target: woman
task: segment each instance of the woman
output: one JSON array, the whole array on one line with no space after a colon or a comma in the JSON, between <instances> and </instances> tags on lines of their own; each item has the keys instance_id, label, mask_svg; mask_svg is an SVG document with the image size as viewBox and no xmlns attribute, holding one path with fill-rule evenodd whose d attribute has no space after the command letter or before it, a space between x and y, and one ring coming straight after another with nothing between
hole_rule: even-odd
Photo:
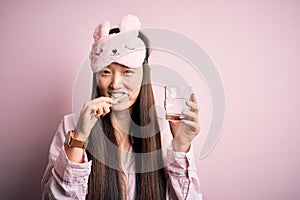
<instances>
[{"instance_id":1,"label":"woman","mask_svg":"<svg viewBox=\"0 0 300 200\"><path fill-rule=\"evenodd\" d=\"M158 199L202 199L199 182L196 171L191 146L191 141L200 131L198 119L198 107L194 93L187 103L191 110L182 113L187 120L181 121L169 121L170 127L161 127L154 106L154 100L150 77L150 68L148 64L148 58L150 54L150 50L147 38L140 31L140 22L136 16L128 15L121 19L119 28L112 28L107 20L97 27L94 34L94 42L90 56L93 73L93 89L92 100L85 103L78 118L74 119L74 115L65 115L61 123L50 147L49 162L42 181L43 199Z\"/></svg>"}]
</instances>

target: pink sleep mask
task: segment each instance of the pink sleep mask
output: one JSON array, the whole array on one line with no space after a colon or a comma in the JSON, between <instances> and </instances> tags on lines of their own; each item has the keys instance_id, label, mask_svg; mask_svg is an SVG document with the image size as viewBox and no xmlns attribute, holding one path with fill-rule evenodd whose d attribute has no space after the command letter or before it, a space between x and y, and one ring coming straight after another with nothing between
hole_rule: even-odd
<instances>
[{"instance_id":1,"label":"pink sleep mask","mask_svg":"<svg viewBox=\"0 0 300 200\"><path fill-rule=\"evenodd\" d=\"M124 65L128 67L133 68L142 67L143 63L146 56L146 48L145 44L140 37L138 37L141 24L140 20L136 16L130 15L126 15L120 20L119 27L112 27L109 21L106 20L99 24L95 30L93 37L94 37L94 42L90 53L91 67L93 72L97 72L114 62ZM119 28L120 32L116 33L109 34L109 31L113 28Z\"/></svg>"}]
</instances>

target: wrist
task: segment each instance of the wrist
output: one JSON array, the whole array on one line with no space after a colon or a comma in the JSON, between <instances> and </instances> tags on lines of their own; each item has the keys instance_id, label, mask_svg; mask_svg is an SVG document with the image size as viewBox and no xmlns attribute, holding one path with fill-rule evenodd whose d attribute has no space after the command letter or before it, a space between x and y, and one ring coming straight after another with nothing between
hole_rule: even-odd
<instances>
[{"instance_id":1,"label":"wrist","mask_svg":"<svg viewBox=\"0 0 300 200\"><path fill-rule=\"evenodd\" d=\"M173 139L172 144L173 150L177 152L185 152L185 153L189 151L191 144L192 143L182 143L177 141Z\"/></svg>"},{"instance_id":2,"label":"wrist","mask_svg":"<svg viewBox=\"0 0 300 200\"><path fill-rule=\"evenodd\" d=\"M75 137L80 140L85 141L88 139L89 135L90 132L86 132L83 128L82 130L82 127L77 125L78 126L74 127Z\"/></svg>"},{"instance_id":3,"label":"wrist","mask_svg":"<svg viewBox=\"0 0 300 200\"><path fill-rule=\"evenodd\" d=\"M83 142L88 140L88 138L84 136L87 134L82 133L84 132L79 131L76 129L72 130L74 131L74 138L78 140L83 141Z\"/></svg>"},{"instance_id":4,"label":"wrist","mask_svg":"<svg viewBox=\"0 0 300 200\"><path fill-rule=\"evenodd\" d=\"M68 133L67 138L65 143L69 148L72 147L76 147L86 149L87 147L88 139L83 139L78 133L76 129L74 130L70 130Z\"/></svg>"}]
</instances>

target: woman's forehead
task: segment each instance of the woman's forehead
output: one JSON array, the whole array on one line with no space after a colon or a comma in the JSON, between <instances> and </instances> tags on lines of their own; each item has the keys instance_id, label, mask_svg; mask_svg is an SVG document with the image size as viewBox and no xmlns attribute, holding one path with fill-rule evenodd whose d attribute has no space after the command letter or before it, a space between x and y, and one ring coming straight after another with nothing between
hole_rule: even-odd
<instances>
[{"instance_id":1,"label":"woman's forehead","mask_svg":"<svg viewBox=\"0 0 300 200\"><path fill-rule=\"evenodd\" d=\"M106 67L104 68L129 68L129 67L122 64L121 64L114 62L112 63Z\"/></svg>"},{"instance_id":2,"label":"woman's forehead","mask_svg":"<svg viewBox=\"0 0 300 200\"><path fill-rule=\"evenodd\" d=\"M112 63L109 65L103 68L104 69L113 69L111 70L118 69L122 69L120 70L128 69L137 70L142 69L142 67L134 68L128 67L128 66L117 63L113 62L115 63Z\"/></svg>"}]
</instances>

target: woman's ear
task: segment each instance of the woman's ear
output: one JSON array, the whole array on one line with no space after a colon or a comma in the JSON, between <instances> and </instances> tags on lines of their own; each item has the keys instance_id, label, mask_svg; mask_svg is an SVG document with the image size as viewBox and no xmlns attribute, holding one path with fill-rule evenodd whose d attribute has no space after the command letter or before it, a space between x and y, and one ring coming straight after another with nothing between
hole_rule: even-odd
<instances>
[{"instance_id":1,"label":"woman's ear","mask_svg":"<svg viewBox=\"0 0 300 200\"><path fill-rule=\"evenodd\" d=\"M95 31L94 32L93 37L95 42L99 40L100 38L104 36L108 36L109 34L109 33L111 26L109 21L106 20L104 21L96 27Z\"/></svg>"},{"instance_id":2,"label":"woman's ear","mask_svg":"<svg viewBox=\"0 0 300 200\"><path fill-rule=\"evenodd\" d=\"M123 19L121 19L119 24L120 32L130 31L132 30L136 30L141 28L141 23L139 19L138 18L138 17L131 15L127 15L123 17L121 18Z\"/></svg>"}]
</instances>

